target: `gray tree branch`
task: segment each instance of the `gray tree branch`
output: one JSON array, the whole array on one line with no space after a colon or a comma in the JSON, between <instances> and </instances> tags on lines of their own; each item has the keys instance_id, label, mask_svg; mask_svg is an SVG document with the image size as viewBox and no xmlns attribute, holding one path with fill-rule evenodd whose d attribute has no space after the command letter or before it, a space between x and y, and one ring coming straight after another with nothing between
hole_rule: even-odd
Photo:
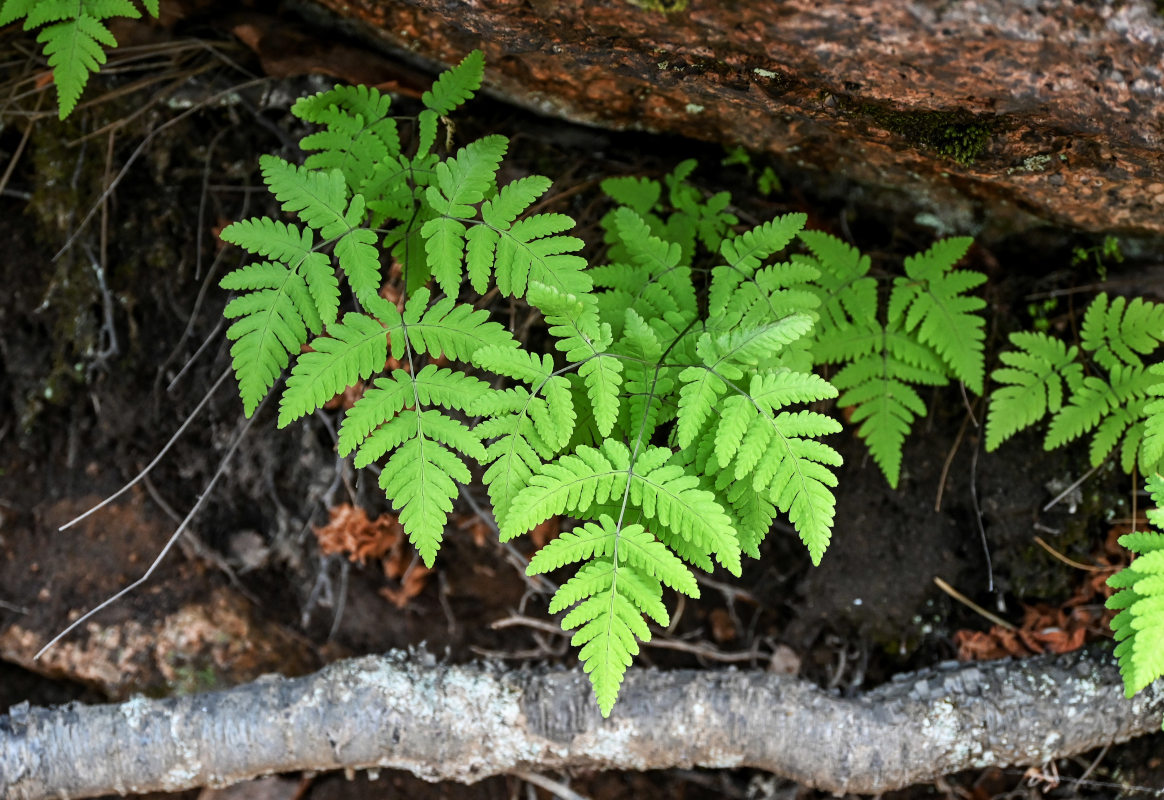
<instances>
[{"instance_id":1,"label":"gray tree branch","mask_svg":"<svg viewBox=\"0 0 1164 800\"><path fill-rule=\"evenodd\" d=\"M311 676L295 679L270 678L221 692L157 700L138 698L116 706L16 707L0 719L0 796L14 800L225 785L271 772L383 767L407 770L426 779L468 782L518 770L638 770L674 767L756 767L834 792L882 792L966 768L1040 763L1160 729L1164 688L1160 681L1132 701L1126 701L1110 654L1094 649L1066 656L954 666L908 675L854 698L841 698L800 679L761 672L631 670L611 719L601 720L585 677L580 671L504 670L493 665L446 666L428 657L396 653L336 663Z\"/></svg>"}]
</instances>

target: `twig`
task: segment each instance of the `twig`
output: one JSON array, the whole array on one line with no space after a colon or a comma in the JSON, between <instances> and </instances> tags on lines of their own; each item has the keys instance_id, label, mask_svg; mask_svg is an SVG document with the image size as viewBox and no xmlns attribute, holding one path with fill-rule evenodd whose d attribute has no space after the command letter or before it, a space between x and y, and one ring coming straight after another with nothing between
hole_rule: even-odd
<instances>
[{"instance_id":1,"label":"twig","mask_svg":"<svg viewBox=\"0 0 1164 800\"><path fill-rule=\"evenodd\" d=\"M972 454L970 480L970 494L976 522L980 536L988 573L988 591L994 592L994 584L991 557L988 541L982 520L982 513L978 498L976 482L976 470L979 450L980 440L976 440Z\"/></svg>"},{"instance_id":2,"label":"twig","mask_svg":"<svg viewBox=\"0 0 1164 800\"><path fill-rule=\"evenodd\" d=\"M537 773L525 771L519 771L512 773L518 778L545 790L562 800L590 800L585 796L577 793L561 782L555 781Z\"/></svg>"},{"instance_id":3,"label":"twig","mask_svg":"<svg viewBox=\"0 0 1164 800\"><path fill-rule=\"evenodd\" d=\"M1008 630L1015 631L1017 627L998 616L988 611L955 589L948 583L941 578L935 576L933 580L936 585L950 596L965 605L993 623L1002 627Z\"/></svg>"},{"instance_id":4,"label":"twig","mask_svg":"<svg viewBox=\"0 0 1164 800\"><path fill-rule=\"evenodd\" d=\"M221 375L195 408L149 464L127 483L116 492L85 512L59 527L58 531L63 531L86 518L111 503L143 479L162 459L230 374L231 370L227 368Z\"/></svg>"},{"instance_id":5,"label":"twig","mask_svg":"<svg viewBox=\"0 0 1164 800\"><path fill-rule=\"evenodd\" d=\"M1043 506L1042 511L1044 512L1048 511L1076 489L1096 472L1106 462L1106 458L1105 461L1093 467L1085 473L1053 499Z\"/></svg>"},{"instance_id":6,"label":"twig","mask_svg":"<svg viewBox=\"0 0 1164 800\"><path fill-rule=\"evenodd\" d=\"M24 614L29 614L29 609L6 602L7 601L0 600L0 608L17 613Z\"/></svg>"},{"instance_id":7,"label":"twig","mask_svg":"<svg viewBox=\"0 0 1164 800\"><path fill-rule=\"evenodd\" d=\"M943 495L947 480L950 467L962 441L969 422L972 415L965 415L956 437L947 455L940 473L938 491L936 496L934 508L935 512L940 512Z\"/></svg>"},{"instance_id":8,"label":"twig","mask_svg":"<svg viewBox=\"0 0 1164 800\"><path fill-rule=\"evenodd\" d=\"M246 421L242 429L220 462L218 468L189 512L143 575L138 579L102 602L70 624L46 644L34 655L33 660L37 660L60 640L103 609L111 605L146 582L153 574L206 501L217 482L225 472L227 466L258 415L256 414Z\"/></svg>"},{"instance_id":9,"label":"twig","mask_svg":"<svg viewBox=\"0 0 1164 800\"><path fill-rule=\"evenodd\" d=\"M1116 567L1105 567L1093 565L1087 565L1073 560L1053 548L1041 537L1035 536L1034 541L1042 547L1051 555L1060 561L1074 568L1092 572L1099 572L1112 571Z\"/></svg>"}]
</instances>

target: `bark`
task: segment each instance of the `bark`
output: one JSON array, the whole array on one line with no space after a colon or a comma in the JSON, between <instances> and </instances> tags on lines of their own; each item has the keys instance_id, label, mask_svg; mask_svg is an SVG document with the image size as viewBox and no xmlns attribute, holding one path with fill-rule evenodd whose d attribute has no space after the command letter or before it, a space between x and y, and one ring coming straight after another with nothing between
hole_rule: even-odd
<instances>
[{"instance_id":1,"label":"bark","mask_svg":"<svg viewBox=\"0 0 1164 800\"><path fill-rule=\"evenodd\" d=\"M1159 236L1164 228L1164 19L1148 0L1107 3L1073 0L1016 3L1011 0L793 0L729 3L709 0L598 0L581 4L555 0L314 0L397 50L450 65L474 47L485 50L489 88L538 111L605 127L675 133L770 152L787 166L845 176L860 185L885 190L974 233L984 222L999 234L1048 220L1088 230Z\"/></svg>"},{"instance_id":2,"label":"bark","mask_svg":"<svg viewBox=\"0 0 1164 800\"><path fill-rule=\"evenodd\" d=\"M655 769L673 767L757 767L833 792L882 792L966 768L1036 764L1159 729L1164 706L1164 684L1159 682L1131 701L1125 700L1110 654L1092 649L1064 656L954 666L912 674L855 698L842 698L797 678L760 672L630 671L611 719L601 720L581 671L503 671L492 666L440 666L427 657L396 654L338 662L313 675L295 679L271 678L222 692L157 700L135 699L120 705L51 709L16 707L0 720L0 796L14 800L225 785L275 771L383 768L406 769L426 779L469 782L516 770Z\"/></svg>"}]
</instances>

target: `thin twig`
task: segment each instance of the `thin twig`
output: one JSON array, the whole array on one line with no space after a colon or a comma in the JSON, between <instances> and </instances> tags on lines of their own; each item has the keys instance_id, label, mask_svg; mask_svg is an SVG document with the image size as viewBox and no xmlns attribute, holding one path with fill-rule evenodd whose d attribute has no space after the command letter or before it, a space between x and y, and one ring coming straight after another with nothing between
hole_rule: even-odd
<instances>
[{"instance_id":1,"label":"thin twig","mask_svg":"<svg viewBox=\"0 0 1164 800\"><path fill-rule=\"evenodd\" d=\"M1042 547L1051 555L1055 558L1073 568L1093 572L1098 572L1113 571L1116 567L1106 567L1084 564L1073 560L1056 550L1051 546L1041 537L1035 536L1034 541Z\"/></svg>"},{"instance_id":2,"label":"thin twig","mask_svg":"<svg viewBox=\"0 0 1164 800\"><path fill-rule=\"evenodd\" d=\"M982 513L978 498L976 482L976 471L980 442L976 439L972 454L970 480L970 493L972 504L984 554L988 573L988 591L994 592L994 584L991 557L988 541L982 520Z\"/></svg>"},{"instance_id":3,"label":"thin twig","mask_svg":"<svg viewBox=\"0 0 1164 800\"><path fill-rule=\"evenodd\" d=\"M998 616L986 610L955 589L948 583L941 578L935 576L933 580L936 585L950 596L973 610L993 623L1011 631L1017 630L1017 627Z\"/></svg>"},{"instance_id":4,"label":"thin twig","mask_svg":"<svg viewBox=\"0 0 1164 800\"><path fill-rule=\"evenodd\" d=\"M146 571L141 577L81 616L54 637L34 655L33 660L37 660L48 650L83 623L105 608L113 604L146 582L153 574L210 495L213 488L225 472L227 466L258 415L256 414L247 419L242 429L220 462L218 468L191 509Z\"/></svg>"},{"instance_id":5,"label":"thin twig","mask_svg":"<svg viewBox=\"0 0 1164 800\"><path fill-rule=\"evenodd\" d=\"M940 512L944 489L946 485L949 471L953 460L959 448L972 415L965 415L955 440L950 449L945 460L940 474L938 491L936 496L934 508L935 512Z\"/></svg>"},{"instance_id":6,"label":"thin twig","mask_svg":"<svg viewBox=\"0 0 1164 800\"><path fill-rule=\"evenodd\" d=\"M1076 489L1096 472L1106 461L1094 466L1045 505L1043 506L1042 511L1044 512L1048 511Z\"/></svg>"},{"instance_id":7,"label":"thin twig","mask_svg":"<svg viewBox=\"0 0 1164 800\"><path fill-rule=\"evenodd\" d=\"M513 772L513 775L546 791L563 800L589 800L589 798L574 791L564 784L536 773L525 771Z\"/></svg>"},{"instance_id":8,"label":"thin twig","mask_svg":"<svg viewBox=\"0 0 1164 800\"><path fill-rule=\"evenodd\" d=\"M7 601L0 600L0 608L17 613L24 614L29 614L29 609L6 602Z\"/></svg>"},{"instance_id":9,"label":"thin twig","mask_svg":"<svg viewBox=\"0 0 1164 800\"><path fill-rule=\"evenodd\" d=\"M92 514L110 504L144 478L160 461L170 449L230 374L232 370L228 368L222 374L170 439L149 464L132 479L116 492L82 514L59 527L58 531L62 531L83 520Z\"/></svg>"}]
</instances>

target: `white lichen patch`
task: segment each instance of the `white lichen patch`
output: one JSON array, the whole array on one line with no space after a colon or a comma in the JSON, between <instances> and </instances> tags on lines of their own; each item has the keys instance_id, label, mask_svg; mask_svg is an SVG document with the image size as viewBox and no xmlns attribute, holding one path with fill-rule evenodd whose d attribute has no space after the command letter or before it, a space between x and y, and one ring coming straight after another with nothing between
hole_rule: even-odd
<instances>
[{"instance_id":1,"label":"white lichen patch","mask_svg":"<svg viewBox=\"0 0 1164 800\"><path fill-rule=\"evenodd\" d=\"M142 695L136 694L120 706L120 710L130 728L136 731L140 729L142 724L149 715L151 702Z\"/></svg>"},{"instance_id":2,"label":"white lichen patch","mask_svg":"<svg viewBox=\"0 0 1164 800\"><path fill-rule=\"evenodd\" d=\"M685 107L686 112L690 114L698 114L704 112L704 106L698 104L692 103L687 103Z\"/></svg>"}]
</instances>

